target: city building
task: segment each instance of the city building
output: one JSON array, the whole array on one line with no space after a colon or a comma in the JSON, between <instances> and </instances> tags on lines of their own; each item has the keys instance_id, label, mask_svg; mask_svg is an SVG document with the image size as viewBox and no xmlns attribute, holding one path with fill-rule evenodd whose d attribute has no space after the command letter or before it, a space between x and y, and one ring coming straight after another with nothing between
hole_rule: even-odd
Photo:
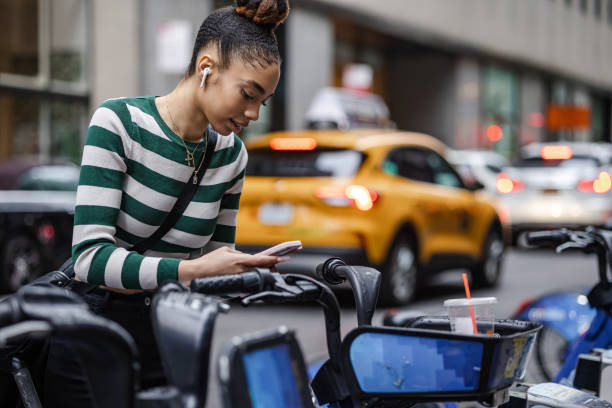
<instances>
[{"instance_id":1,"label":"city building","mask_svg":"<svg viewBox=\"0 0 612 408\"><path fill-rule=\"evenodd\" d=\"M426 132L457 148L491 148L511 158L521 144L544 140L612 140L612 0L290 0L292 11L287 23L276 30L284 60L282 79L271 104L261 110L260 121L247 129L246 136L268 131L305 126L304 116L316 91L325 86L342 86L347 70L356 65L368 67L371 77L366 88L382 96L389 106L391 118L398 128ZM161 95L171 90L184 74L198 26L211 9L232 3L225 0L1 0L0 11L0 160L25 155L68 158L78 163L90 114L106 98L139 95Z\"/></svg>"}]
</instances>

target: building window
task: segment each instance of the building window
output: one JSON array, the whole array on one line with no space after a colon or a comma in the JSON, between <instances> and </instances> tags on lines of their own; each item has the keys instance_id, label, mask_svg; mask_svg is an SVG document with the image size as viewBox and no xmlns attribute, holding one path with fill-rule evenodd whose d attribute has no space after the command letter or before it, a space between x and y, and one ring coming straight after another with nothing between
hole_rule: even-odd
<instances>
[{"instance_id":1,"label":"building window","mask_svg":"<svg viewBox=\"0 0 612 408\"><path fill-rule=\"evenodd\" d=\"M597 20L600 20L602 15L602 0L594 0L594 15Z\"/></svg>"},{"instance_id":2,"label":"building window","mask_svg":"<svg viewBox=\"0 0 612 408\"><path fill-rule=\"evenodd\" d=\"M483 73L483 92L482 111L484 145L491 148L507 157L512 157L518 149L519 142L518 137L519 124L518 103L519 98L518 91L519 83L517 75L508 69L495 66L488 66Z\"/></svg>"},{"instance_id":3,"label":"building window","mask_svg":"<svg viewBox=\"0 0 612 408\"><path fill-rule=\"evenodd\" d=\"M571 8L572 6L573 0L565 0L565 3L567 7Z\"/></svg>"},{"instance_id":4,"label":"building window","mask_svg":"<svg viewBox=\"0 0 612 408\"><path fill-rule=\"evenodd\" d=\"M587 0L580 0L580 9L583 14L587 14L588 7L588 3Z\"/></svg>"},{"instance_id":5,"label":"building window","mask_svg":"<svg viewBox=\"0 0 612 408\"><path fill-rule=\"evenodd\" d=\"M14 157L31 156L62 158L76 162L80 162L84 131L86 129L88 112L86 100L46 95L15 90L2 90L0 94L0 157L4 159Z\"/></svg>"},{"instance_id":6,"label":"building window","mask_svg":"<svg viewBox=\"0 0 612 408\"><path fill-rule=\"evenodd\" d=\"M89 87L88 83L89 39L87 25L89 0L5 0L0 7L0 94L0 160L22 155L32 155L44 157L60 156L79 162L83 137L85 133L88 110Z\"/></svg>"},{"instance_id":7,"label":"building window","mask_svg":"<svg viewBox=\"0 0 612 408\"><path fill-rule=\"evenodd\" d=\"M591 132L593 141L600 141L609 142L612 136L610 132L610 124L611 100L608 98L596 96L592 96L591 111Z\"/></svg>"},{"instance_id":8,"label":"building window","mask_svg":"<svg viewBox=\"0 0 612 408\"><path fill-rule=\"evenodd\" d=\"M607 18L608 22L612 27L612 0L608 0L607 3Z\"/></svg>"}]
</instances>

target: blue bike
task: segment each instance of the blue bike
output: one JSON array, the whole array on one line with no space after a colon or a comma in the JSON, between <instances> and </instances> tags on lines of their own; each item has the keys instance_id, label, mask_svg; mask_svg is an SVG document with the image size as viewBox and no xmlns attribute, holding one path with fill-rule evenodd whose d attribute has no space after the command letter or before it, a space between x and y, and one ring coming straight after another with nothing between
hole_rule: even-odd
<instances>
[{"instance_id":1,"label":"blue bike","mask_svg":"<svg viewBox=\"0 0 612 408\"><path fill-rule=\"evenodd\" d=\"M568 292L551 293L523 302L510 318L519 320L537 322L543 326L534 349L534 362L542 378L547 381L552 380L560 370L572 347L588 329L591 322L596 316L596 310L589 305L586 293Z\"/></svg>"},{"instance_id":2,"label":"blue bike","mask_svg":"<svg viewBox=\"0 0 612 408\"><path fill-rule=\"evenodd\" d=\"M561 293L549 294L521 307L512 318L516 319L537 322L544 326L535 349L535 357L541 372L549 380L569 385L573 384L573 375L579 355L590 352L594 348L612 349L612 284L608 278L608 269L611 264L610 251L612 247L612 231L590 227L583 231L575 231L564 229L528 233L526 238L529 245L539 247L555 247L557 254L572 248L588 253L595 253L598 258L599 281L587 294L571 293Z\"/></svg>"}]
</instances>

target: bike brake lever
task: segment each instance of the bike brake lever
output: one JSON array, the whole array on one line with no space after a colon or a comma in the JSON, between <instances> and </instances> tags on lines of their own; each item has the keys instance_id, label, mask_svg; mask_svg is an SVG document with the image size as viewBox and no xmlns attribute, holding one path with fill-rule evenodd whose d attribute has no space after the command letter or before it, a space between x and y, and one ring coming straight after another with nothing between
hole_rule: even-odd
<instances>
[{"instance_id":1,"label":"bike brake lever","mask_svg":"<svg viewBox=\"0 0 612 408\"><path fill-rule=\"evenodd\" d=\"M556 247L555 250L556 253L560 253L566 250L571 248L580 249L584 250L589 248L590 243L576 242L568 241Z\"/></svg>"},{"instance_id":2,"label":"bike brake lever","mask_svg":"<svg viewBox=\"0 0 612 408\"><path fill-rule=\"evenodd\" d=\"M294 299L296 295L289 293L269 291L265 291L246 296L241 299L241 303L245 306L247 306L252 303L261 300L272 300L272 299L280 301L290 299Z\"/></svg>"},{"instance_id":3,"label":"bike brake lever","mask_svg":"<svg viewBox=\"0 0 612 408\"><path fill-rule=\"evenodd\" d=\"M297 295L304 291L301 288L287 284L283 277L279 274L274 274L276 275L273 275L275 281L273 286L275 289L277 288L289 293L293 295Z\"/></svg>"},{"instance_id":4,"label":"bike brake lever","mask_svg":"<svg viewBox=\"0 0 612 408\"><path fill-rule=\"evenodd\" d=\"M274 300L281 302L289 300L301 300L304 296L309 300L314 294L319 295L320 289L318 285L323 285L318 282L306 279L302 276L295 275L282 275L275 273L271 275L274 281L273 285L273 289L245 296L241 299L242 305L247 306L254 301ZM287 282L288 279L292 282Z\"/></svg>"}]
</instances>

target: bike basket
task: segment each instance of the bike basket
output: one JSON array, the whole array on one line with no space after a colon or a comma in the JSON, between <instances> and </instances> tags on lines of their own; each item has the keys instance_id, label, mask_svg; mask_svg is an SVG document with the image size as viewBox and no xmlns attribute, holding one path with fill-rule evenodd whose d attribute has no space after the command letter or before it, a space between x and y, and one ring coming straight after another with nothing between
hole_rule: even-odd
<instances>
[{"instance_id":1,"label":"bike basket","mask_svg":"<svg viewBox=\"0 0 612 408\"><path fill-rule=\"evenodd\" d=\"M513 320L495 320L495 335L458 334L451 331L448 317L417 317L409 320L404 328L363 326L355 329L346 336L342 345L342 359L343 371L352 395L359 399L375 397L386 400L400 400L409 402L430 401L452 401L473 400L491 403L507 397L507 390L514 381L523 378L527 364L540 324Z\"/></svg>"}]
</instances>

